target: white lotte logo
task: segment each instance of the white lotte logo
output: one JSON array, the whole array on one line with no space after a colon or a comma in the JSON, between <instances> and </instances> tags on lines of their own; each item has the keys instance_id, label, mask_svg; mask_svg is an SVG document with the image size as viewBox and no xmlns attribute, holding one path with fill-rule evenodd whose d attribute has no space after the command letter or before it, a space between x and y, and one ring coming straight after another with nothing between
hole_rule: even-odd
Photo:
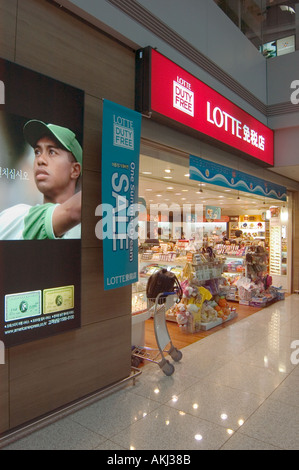
<instances>
[{"instance_id":1,"label":"white lotte logo","mask_svg":"<svg viewBox=\"0 0 299 470\"><path fill-rule=\"evenodd\" d=\"M123 116L119 116L113 115L113 145L131 150L134 150L134 132L133 121L122 117Z\"/></svg>"},{"instance_id":2,"label":"white lotte logo","mask_svg":"<svg viewBox=\"0 0 299 470\"><path fill-rule=\"evenodd\" d=\"M178 79L173 81L173 107L178 109L183 112L193 117L194 117L194 92L191 91L191 84L179 77L176 78Z\"/></svg>"}]
</instances>

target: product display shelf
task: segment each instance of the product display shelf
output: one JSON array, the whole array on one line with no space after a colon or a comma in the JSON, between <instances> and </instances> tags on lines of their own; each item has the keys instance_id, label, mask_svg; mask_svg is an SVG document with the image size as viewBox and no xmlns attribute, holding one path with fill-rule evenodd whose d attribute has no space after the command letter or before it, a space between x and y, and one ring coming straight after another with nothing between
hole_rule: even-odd
<instances>
[{"instance_id":1,"label":"product display shelf","mask_svg":"<svg viewBox=\"0 0 299 470\"><path fill-rule=\"evenodd\" d=\"M133 317L133 327L136 335L137 328L142 329L141 325L138 319L146 319L152 315L148 313L147 307L148 303L146 295L146 285L149 277L159 269L164 268L175 273L182 283L184 280L182 275L183 270L187 263L191 265L195 275L196 285L204 287L210 282L218 281L223 279L223 270L225 259L221 255L215 258L211 259L207 256L189 253L187 256L174 257L172 253L167 253L165 257L162 253L149 253L149 256L143 254L139 255L139 282L133 285L132 307ZM225 318L218 318L212 321L206 322L200 322L196 327L192 326L188 328L188 332L193 333L200 330L207 331L235 318L237 315L236 309L232 308L230 314ZM177 323L177 318L175 313L171 309L166 312L166 320ZM143 333L143 328L142 331L141 338Z\"/></svg>"},{"instance_id":2,"label":"product display shelf","mask_svg":"<svg viewBox=\"0 0 299 470\"><path fill-rule=\"evenodd\" d=\"M203 287L207 287L210 281L215 281L217 286L217 281L220 281L218 288L217 294L214 294L212 298L219 295L226 297L225 292L221 286L221 282L223 278L224 258L223 256L216 257L213 261L205 262L200 262L202 258L201 259L197 258L200 261L195 264L196 258L194 255L193 260L193 266L197 283ZM207 331L216 327L237 317L237 312L235 308L230 308L230 314L226 317L219 317L214 320L207 322L202 321L191 331L189 327L189 332L194 332L199 331L197 330Z\"/></svg>"},{"instance_id":3,"label":"product display shelf","mask_svg":"<svg viewBox=\"0 0 299 470\"><path fill-rule=\"evenodd\" d=\"M270 274L273 275L281 275L281 268L282 270L281 264L282 258L281 235L281 227L277 225L278 226L271 226L270 229L270 259L269 263L270 269Z\"/></svg>"},{"instance_id":4,"label":"product display shelf","mask_svg":"<svg viewBox=\"0 0 299 470\"><path fill-rule=\"evenodd\" d=\"M258 252L256 251L252 251L248 250L247 253L245 263L245 276L253 280L258 278L267 273L268 265L268 253L265 251Z\"/></svg>"},{"instance_id":5,"label":"product display shelf","mask_svg":"<svg viewBox=\"0 0 299 470\"><path fill-rule=\"evenodd\" d=\"M146 286L149 277L157 271L164 268L173 273L180 279L184 267L187 261L187 257L176 257L175 253L149 253L148 258L145 253L144 253L139 256L139 282L133 285L132 300L132 312L136 315L136 309L141 310L142 313L147 310L147 305L148 303L146 295ZM176 322L176 317L173 315L167 312L165 317L169 321Z\"/></svg>"},{"instance_id":6,"label":"product display shelf","mask_svg":"<svg viewBox=\"0 0 299 470\"><path fill-rule=\"evenodd\" d=\"M223 268L223 272L227 274L236 275L244 275L245 270L245 266L244 262L245 258L244 256L230 255L232 256L226 256L225 263Z\"/></svg>"},{"instance_id":7,"label":"product display shelf","mask_svg":"<svg viewBox=\"0 0 299 470\"><path fill-rule=\"evenodd\" d=\"M216 327L233 319L237 317L238 316L236 310L237 309L233 309L228 317L224 320L220 318L212 322L205 323L203 322L200 323L200 329L204 331L207 331Z\"/></svg>"}]
</instances>

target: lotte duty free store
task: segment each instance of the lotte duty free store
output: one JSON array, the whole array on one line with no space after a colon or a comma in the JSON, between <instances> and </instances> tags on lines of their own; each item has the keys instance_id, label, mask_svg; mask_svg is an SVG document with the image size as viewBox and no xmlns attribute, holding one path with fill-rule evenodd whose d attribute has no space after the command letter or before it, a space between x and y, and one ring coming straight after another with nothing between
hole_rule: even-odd
<instances>
[{"instance_id":1,"label":"lotte duty free store","mask_svg":"<svg viewBox=\"0 0 299 470\"><path fill-rule=\"evenodd\" d=\"M292 291L292 248L291 244L292 224L292 194L284 187L279 185L268 169L274 162L273 131L152 49L137 52L137 74L140 86L137 90L137 109L152 118L143 122L144 130L141 144L139 187L139 201L147 209L139 216L139 280L133 285L132 308L133 313L144 311L146 307L145 287L149 276L163 267L175 273L181 282L206 288L213 296L203 304L214 308L214 312L209 308L210 317L205 311L196 324L180 325L191 332L211 328L223 320L223 316L217 316L219 299L226 300L234 312L238 310L238 305L262 308L272 302L282 299L286 293ZM168 311L167 319L177 322L177 312ZM228 321L232 317L227 310L224 320Z\"/></svg>"}]
</instances>

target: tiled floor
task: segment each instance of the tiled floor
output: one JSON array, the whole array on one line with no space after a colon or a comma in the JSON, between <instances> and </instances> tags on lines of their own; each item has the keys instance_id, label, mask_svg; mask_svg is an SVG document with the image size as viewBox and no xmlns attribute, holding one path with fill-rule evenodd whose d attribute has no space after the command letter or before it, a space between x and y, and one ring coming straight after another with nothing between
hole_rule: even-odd
<instances>
[{"instance_id":1,"label":"tiled floor","mask_svg":"<svg viewBox=\"0 0 299 470\"><path fill-rule=\"evenodd\" d=\"M175 363L175 373L169 377L165 376L156 364L147 363L134 386L131 381L122 389L10 445L4 449L71 449L120 450L124 449L151 450L253 449L299 449L299 368L296 364L299 360L299 295L295 294L265 309L183 349L183 357L180 363ZM291 348L292 342L297 340L296 350Z\"/></svg>"}]
</instances>

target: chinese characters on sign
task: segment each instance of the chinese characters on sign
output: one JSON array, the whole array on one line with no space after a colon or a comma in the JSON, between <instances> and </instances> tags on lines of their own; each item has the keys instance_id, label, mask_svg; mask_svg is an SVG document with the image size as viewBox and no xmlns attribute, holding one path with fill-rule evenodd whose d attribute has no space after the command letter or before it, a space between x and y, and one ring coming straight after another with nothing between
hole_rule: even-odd
<instances>
[{"instance_id":1,"label":"chinese characters on sign","mask_svg":"<svg viewBox=\"0 0 299 470\"><path fill-rule=\"evenodd\" d=\"M137 52L137 82L138 86L136 92L136 109L143 113L151 113L152 119L157 119L161 116L165 117L196 131L207 139L236 152L240 155L252 157L264 165L274 165L274 142L273 131L261 122L204 83L152 48L146 48ZM149 74L145 81L145 73Z\"/></svg>"}]
</instances>

